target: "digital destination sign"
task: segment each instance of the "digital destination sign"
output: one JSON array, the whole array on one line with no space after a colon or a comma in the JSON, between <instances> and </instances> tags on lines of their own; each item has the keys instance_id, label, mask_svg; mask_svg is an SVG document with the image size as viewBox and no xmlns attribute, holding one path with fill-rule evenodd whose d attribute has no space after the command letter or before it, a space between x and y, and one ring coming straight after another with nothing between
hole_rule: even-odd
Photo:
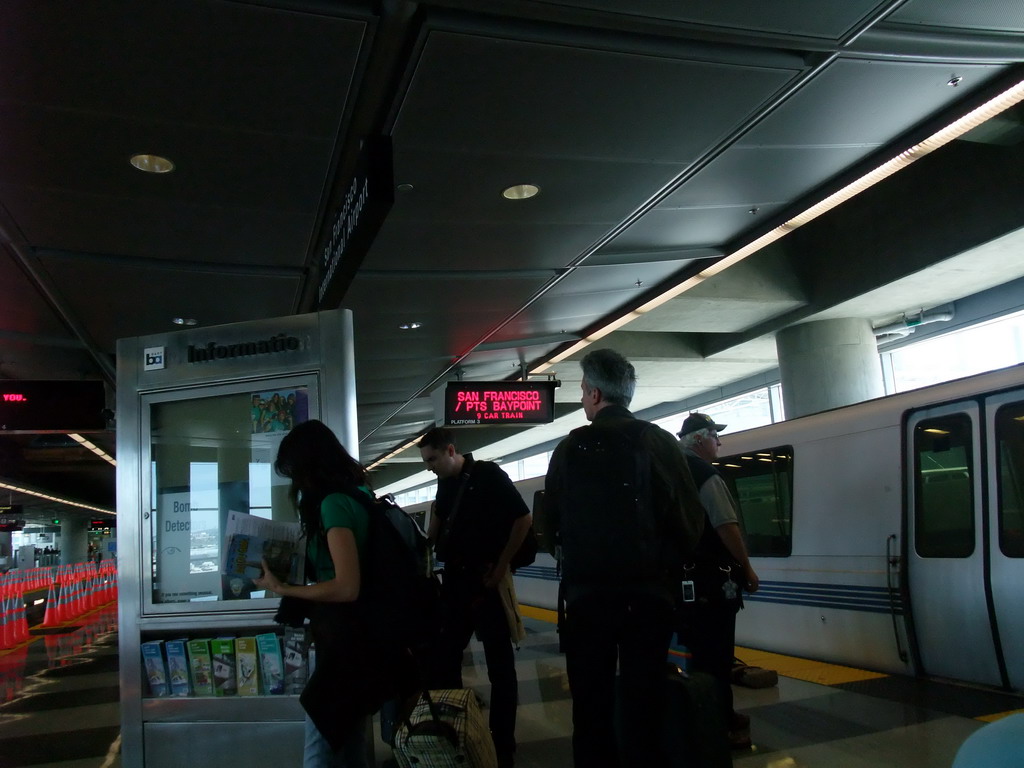
<instances>
[{"instance_id":1,"label":"digital destination sign","mask_svg":"<svg viewBox=\"0 0 1024 768\"><path fill-rule=\"evenodd\" d=\"M0 532L12 532L24 530L25 523L25 519L19 519L23 512L23 507L19 504L10 504L6 505L0 505Z\"/></svg>"},{"instance_id":2,"label":"digital destination sign","mask_svg":"<svg viewBox=\"0 0 1024 768\"><path fill-rule=\"evenodd\" d=\"M533 382L448 382L445 393L445 424L451 426L482 425L534 425L550 423L554 420L554 391L559 383L553 380Z\"/></svg>"},{"instance_id":3,"label":"digital destination sign","mask_svg":"<svg viewBox=\"0 0 1024 768\"><path fill-rule=\"evenodd\" d=\"M106 428L104 386L102 381L0 381L0 431L55 432L98 431Z\"/></svg>"}]
</instances>

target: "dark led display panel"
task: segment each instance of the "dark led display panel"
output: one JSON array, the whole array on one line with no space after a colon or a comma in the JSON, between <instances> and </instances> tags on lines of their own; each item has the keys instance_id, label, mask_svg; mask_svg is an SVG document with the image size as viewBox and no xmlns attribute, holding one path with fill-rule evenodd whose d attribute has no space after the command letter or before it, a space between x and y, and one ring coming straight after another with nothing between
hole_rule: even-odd
<instances>
[{"instance_id":1,"label":"dark led display panel","mask_svg":"<svg viewBox=\"0 0 1024 768\"><path fill-rule=\"evenodd\" d=\"M554 391L557 385L556 381L524 382L448 382L445 394L445 424L451 426L482 425L509 426L545 424L554 421Z\"/></svg>"},{"instance_id":2,"label":"dark led display panel","mask_svg":"<svg viewBox=\"0 0 1024 768\"><path fill-rule=\"evenodd\" d=\"M1 381L0 386L0 431L57 432L93 431L106 429L106 421L104 417L105 399L103 381Z\"/></svg>"}]
</instances>

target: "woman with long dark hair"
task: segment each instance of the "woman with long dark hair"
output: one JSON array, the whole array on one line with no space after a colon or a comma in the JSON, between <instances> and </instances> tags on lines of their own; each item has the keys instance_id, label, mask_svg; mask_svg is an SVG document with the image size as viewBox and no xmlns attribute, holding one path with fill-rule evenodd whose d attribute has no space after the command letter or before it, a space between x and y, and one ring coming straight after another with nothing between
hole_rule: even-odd
<instances>
[{"instance_id":1,"label":"woman with long dark hair","mask_svg":"<svg viewBox=\"0 0 1024 768\"><path fill-rule=\"evenodd\" d=\"M365 550L369 526L368 512L353 494L371 495L365 469L352 457L330 429L320 421L310 420L297 425L281 441L274 470L291 480L290 498L298 511L307 543L307 556L314 569L312 584L294 585L282 583L263 562L263 575L253 581L257 586L285 597L306 600L316 652L316 667L301 698L307 713L303 768L366 768L367 715L351 710L360 688L358 668L363 651L364 633L360 631L357 601L361 587L360 563ZM351 708L343 712L345 702Z\"/></svg>"}]
</instances>

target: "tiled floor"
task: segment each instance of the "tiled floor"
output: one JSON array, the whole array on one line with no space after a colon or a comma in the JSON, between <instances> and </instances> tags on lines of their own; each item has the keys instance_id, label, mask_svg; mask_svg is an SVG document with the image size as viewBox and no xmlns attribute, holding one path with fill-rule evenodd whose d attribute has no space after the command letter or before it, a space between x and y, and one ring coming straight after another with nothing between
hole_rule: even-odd
<instances>
[{"instance_id":1,"label":"tiled floor","mask_svg":"<svg viewBox=\"0 0 1024 768\"><path fill-rule=\"evenodd\" d=\"M735 687L737 708L751 716L754 748L733 754L736 768L948 768L961 742L987 720L1024 707L1024 700L1017 696L933 682L882 676L741 650L738 654L750 663L773 667L783 672L777 687L755 690ZM0 655L0 768L116 768L120 767L116 625L116 612L112 606L81 618L69 632L36 636L29 644ZM570 765L571 699L553 625L538 618L526 618L528 636L517 655L520 691L517 768L560 768ZM488 689L482 651L474 642L466 656L465 680L486 698ZM380 765L389 755L389 748L378 742L375 754Z\"/></svg>"},{"instance_id":2,"label":"tiled floor","mask_svg":"<svg viewBox=\"0 0 1024 768\"><path fill-rule=\"evenodd\" d=\"M119 689L116 603L81 616L68 626L45 630L35 629L29 642L9 651L0 652L0 768L27 766L39 768L113 768L120 765L118 750L120 735Z\"/></svg>"}]
</instances>

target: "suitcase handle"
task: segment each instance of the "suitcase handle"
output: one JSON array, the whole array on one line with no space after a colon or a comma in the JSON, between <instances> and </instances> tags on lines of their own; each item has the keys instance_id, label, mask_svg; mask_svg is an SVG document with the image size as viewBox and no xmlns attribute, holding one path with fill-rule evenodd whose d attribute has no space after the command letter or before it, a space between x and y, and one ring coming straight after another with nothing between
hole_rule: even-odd
<instances>
[{"instance_id":1,"label":"suitcase handle","mask_svg":"<svg viewBox=\"0 0 1024 768\"><path fill-rule=\"evenodd\" d=\"M453 726L442 719L437 703L430 697L429 690L424 688L422 695L427 704L432 719L412 725L407 714L404 718L405 725L410 736L414 734L421 735L439 735L445 738L451 744L453 748L457 748L459 743L459 735Z\"/></svg>"}]
</instances>

